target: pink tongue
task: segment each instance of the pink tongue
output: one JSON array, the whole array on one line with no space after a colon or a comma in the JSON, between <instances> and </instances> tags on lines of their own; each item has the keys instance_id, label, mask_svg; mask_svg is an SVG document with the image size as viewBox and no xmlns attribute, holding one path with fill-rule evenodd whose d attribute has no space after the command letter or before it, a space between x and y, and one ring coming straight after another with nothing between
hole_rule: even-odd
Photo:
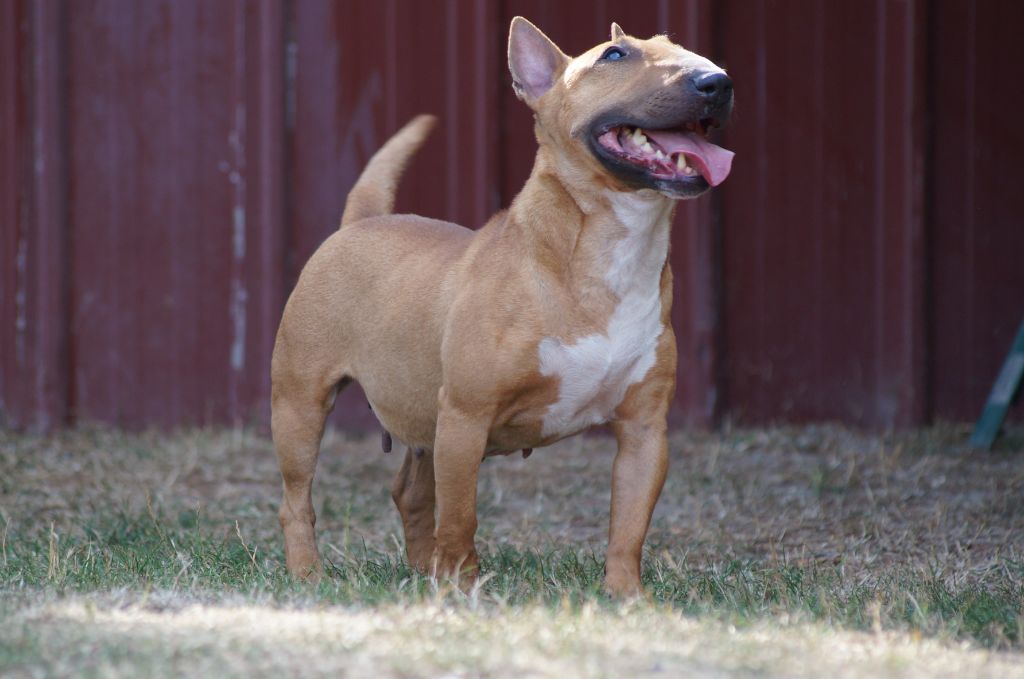
<instances>
[{"instance_id":1,"label":"pink tongue","mask_svg":"<svg viewBox=\"0 0 1024 679\"><path fill-rule=\"evenodd\" d=\"M644 134L653 139L662 149L668 155L681 152L688 156L688 162L695 158L698 163L691 163L704 177L711 186L716 186L723 182L730 172L734 153L711 143L696 134L667 131L652 131L644 129Z\"/></svg>"}]
</instances>

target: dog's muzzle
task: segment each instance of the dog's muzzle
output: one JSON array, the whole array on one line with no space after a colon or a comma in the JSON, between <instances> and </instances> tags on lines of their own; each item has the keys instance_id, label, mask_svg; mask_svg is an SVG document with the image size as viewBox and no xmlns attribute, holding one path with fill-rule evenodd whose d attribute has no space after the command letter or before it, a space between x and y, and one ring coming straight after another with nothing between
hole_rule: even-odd
<instances>
[{"instance_id":1,"label":"dog's muzzle","mask_svg":"<svg viewBox=\"0 0 1024 679\"><path fill-rule=\"evenodd\" d=\"M698 97L704 100L704 114L700 117L711 119L716 127L721 127L728 119L731 112L733 101L733 84L728 75L720 71L697 73L689 78L689 85Z\"/></svg>"}]
</instances>

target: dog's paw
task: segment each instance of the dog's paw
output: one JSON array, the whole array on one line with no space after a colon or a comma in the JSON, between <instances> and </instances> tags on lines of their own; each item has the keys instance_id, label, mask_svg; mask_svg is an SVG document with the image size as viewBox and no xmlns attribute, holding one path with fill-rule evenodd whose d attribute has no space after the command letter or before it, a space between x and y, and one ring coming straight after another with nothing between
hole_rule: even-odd
<instances>
[{"instance_id":1,"label":"dog's paw","mask_svg":"<svg viewBox=\"0 0 1024 679\"><path fill-rule=\"evenodd\" d=\"M602 589L610 597L621 600L632 600L644 598L648 598L648 595L642 586L638 575L631 573L627 573L620 570L606 573Z\"/></svg>"},{"instance_id":2,"label":"dog's paw","mask_svg":"<svg viewBox=\"0 0 1024 679\"><path fill-rule=\"evenodd\" d=\"M464 591L470 590L478 579L479 567L478 557L474 547L467 551L458 551L444 550L437 546L432 556L430 574L435 580L452 582Z\"/></svg>"},{"instance_id":3,"label":"dog's paw","mask_svg":"<svg viewBox=\"0 0 1024 679\"><path fill-rule=\"evenodd\" d=\"M311 554L295 555L289 554L286 560L287 569L292 578L299 581L315 585L322 581L323 577L323 567L318 555L315 551Z\"/></svg>"}]
</instances>

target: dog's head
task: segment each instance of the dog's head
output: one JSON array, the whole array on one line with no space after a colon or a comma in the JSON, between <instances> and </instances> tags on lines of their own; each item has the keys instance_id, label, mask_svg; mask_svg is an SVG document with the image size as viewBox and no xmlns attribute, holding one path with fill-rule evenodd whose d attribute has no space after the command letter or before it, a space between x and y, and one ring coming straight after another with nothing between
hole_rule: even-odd
<instances>
[{"instance_id":1,"label":"dog's head","mask_svg":"<svg viewBox=\"0 0 1024 679\"><path fill-rule=\"evenodd\" d=\"M673 198L691 198L722 182L730 172L733 153L707 141L708 129L721 127L728 120L733 104L732 82L724 71L708 60L677 45L663 35L644 40L627 35L616 24L612 24L611 39L571 59L529 21L517 16L511 23L508 53L514 88L518 96L534 110L541 133L569 155L569 163L580 170L596 169L620 189L653 189Z\"/></svg>"}]
</instances>

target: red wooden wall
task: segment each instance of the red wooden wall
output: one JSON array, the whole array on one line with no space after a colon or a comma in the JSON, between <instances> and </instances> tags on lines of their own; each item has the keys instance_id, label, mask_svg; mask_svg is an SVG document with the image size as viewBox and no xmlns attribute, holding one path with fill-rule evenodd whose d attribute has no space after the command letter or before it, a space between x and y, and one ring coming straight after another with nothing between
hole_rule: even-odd
<instances>
[{"instance_id":1,"label":"red wooden wall","mask_svg":"<svg viewBox=\"0 0 1024 679\"><path fill-rule=\"evenodd\" d=\"M737 87L736 115L725 142L738 153L733 175L719 192L681 206L673 238L680 373L674 421L705 426L726 415L745 421L836 419L868 425L911 425L936 417L973 418L1024 311L1024 230L1020 227L1022 135L1016 121L1024 61L1014 55L1014 38L1024 27L1024 6L1012 2L665 0L655 2L503 0L328 2L324 0L11 0L0 4L0 418L15 426L44 427L88 419L133 426L265 421L268 410L268 362L280 308L304 260L337 224L346 194L372 151L415 112L434 111L442 123L408 172L397 207L476 226L511 199L528 174L534 150L530 114L511 94L504 55L508 21L517 13L531 18L570 54L603 40L613 19L638 36L662 32L728 66ZM370 425L354 389L338 404L338 424Z\"/></svg>"},{"instance_id":2,"label":"red wooden wall","mask_svg":"<svg viewBox=\"0 0 1024 679\"><path fill-rule=\"evenodd\" d=\"M924 167L924 52L927 36L923 3L748 2L727 2L723 24L736 27L737 35L725 45L722 58L739 83L750 83L729 138L743 159L722 196L726 392L730 409L743 419L843 419L861 423L912 423L924 417L924 204L920 177Z\"/></svg>"},{"instance_id":3,"label":"red wooden wall","mask_svg":"<svg viewBox=\"0 0 1024 679\"><path fill-rule=\"evenodd\" d=\"M1024 314L1024 133L1019 117L1024 103L1024 64L1019 45L1024 25L1024 4L1013 2L939 3L943 10L934 17L930 56L942 66L930 72L932 118L927 199L932 232L929 246L931 319L929 344L932 349L928 408L949 418L973 418L977 403L984 400ZM1018 418L1024 413L1019 404Z\"/></svg>"}]
</instances>

